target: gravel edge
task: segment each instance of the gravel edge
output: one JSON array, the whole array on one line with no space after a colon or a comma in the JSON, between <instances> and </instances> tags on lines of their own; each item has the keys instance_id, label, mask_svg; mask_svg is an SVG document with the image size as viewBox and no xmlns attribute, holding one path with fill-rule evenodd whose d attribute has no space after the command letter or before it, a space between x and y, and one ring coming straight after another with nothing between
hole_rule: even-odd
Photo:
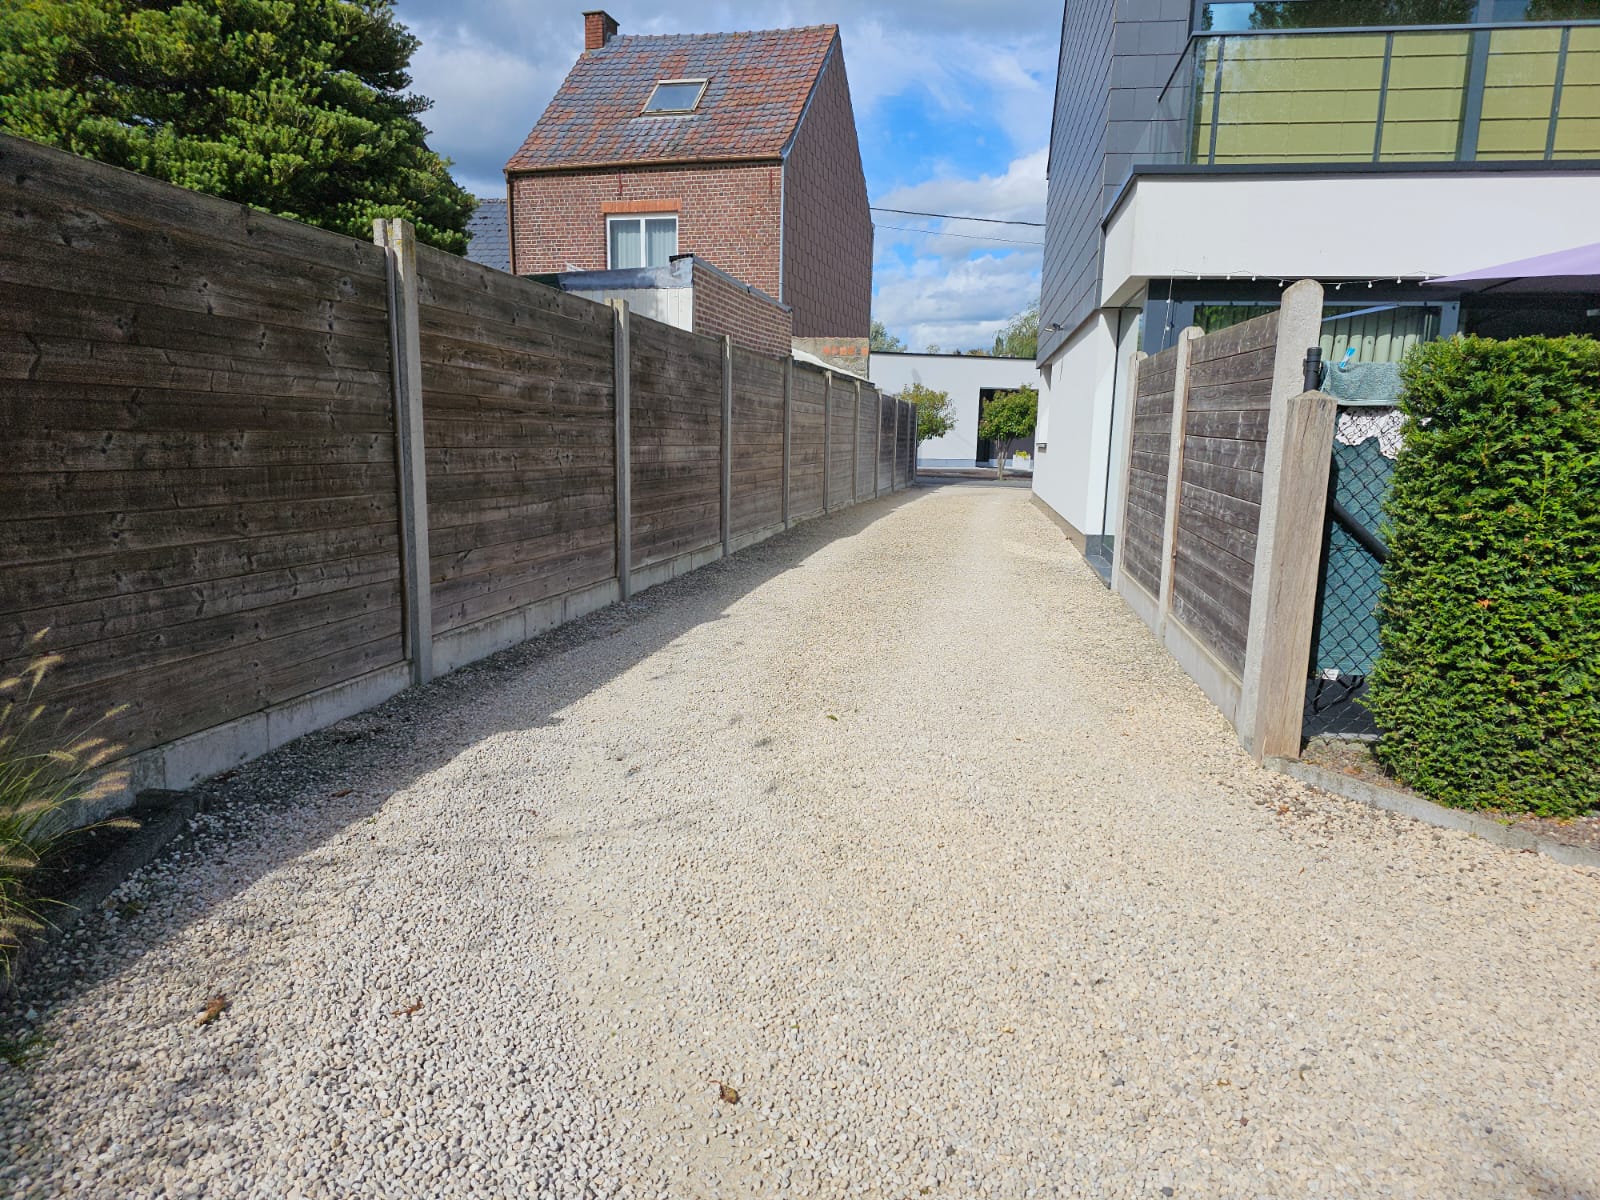
<instances>
[{"instance_id":1,"label":"gravel edge","mask_svg":"<svg viewBox=\"0 0 1600 1200\"><path fill-rule=\"evenodd\" d=\"M1295 760L1270 757L1263 763L1269 769L1353 801L1409 817L1436 827L1466 832L1492 844L1514 850L1541 853L1562 864L1600 870L1600 851L1559 841L1480 814L1449 808L1399 790Z\"/></svg>"}]
</instances>

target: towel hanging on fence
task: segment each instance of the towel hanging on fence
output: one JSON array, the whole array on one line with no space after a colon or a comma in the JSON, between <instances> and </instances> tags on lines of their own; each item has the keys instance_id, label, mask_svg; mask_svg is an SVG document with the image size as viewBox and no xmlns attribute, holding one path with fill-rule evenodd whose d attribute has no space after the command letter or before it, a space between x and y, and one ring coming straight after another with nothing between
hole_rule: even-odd
<instances>
[{"instance_id":1,"label":"towel hanging on fence","mask_svg":"<svg viewBox=\"0 0 1600 1200\"><path fill-rule=\"evenodd\" d=\"M1355 363L1343 368L1324 363L1321 387L1323 391L1337 398L1342 405L1359 404L1393 406L1398 403L1401 387L1399 363Z\"/></svg>"}]
</instances>

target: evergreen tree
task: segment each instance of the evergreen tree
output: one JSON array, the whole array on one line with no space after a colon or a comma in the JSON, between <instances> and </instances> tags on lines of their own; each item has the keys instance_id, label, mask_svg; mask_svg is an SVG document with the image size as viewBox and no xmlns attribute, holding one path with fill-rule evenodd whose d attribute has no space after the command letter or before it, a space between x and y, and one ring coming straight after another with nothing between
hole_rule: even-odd
<instances>
[{"instance_id":1,"label":"evergreen tree","mask_svg":"<svg viewBox=\"0 0 1600 1200\"><path fill-rule=\"evenodd\" d=\"M0 129L204 192L367 240L375 217L409 218L423 241L458 254L466 249L465 223L475 203L449 176L447 162L426 146L427 131L418 119L431 102L410 92L409 61L419 41L394 19L390 0L6 0L0 7Z\"/></svg>"}]
</instances>

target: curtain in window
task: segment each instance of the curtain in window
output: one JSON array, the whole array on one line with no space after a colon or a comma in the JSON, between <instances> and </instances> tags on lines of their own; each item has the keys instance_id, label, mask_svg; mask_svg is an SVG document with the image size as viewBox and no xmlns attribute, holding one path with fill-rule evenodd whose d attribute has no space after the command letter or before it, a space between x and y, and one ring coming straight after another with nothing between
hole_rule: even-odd
<instances>
[{"instance_id":1,"label":"curtain in window","mask_svg":"<svg viewBox=\"0 0 1600 1200\"><path fill-rule=\"evenodd\" d=\"M610 251L610 265L612 269L635 268L644 265L640 223L633 220L616 220L609 223Z\"/></svg>"},{"instance_id":2,"label":"curtain in window","mask_svg":"<svg viewBox=\"0 0 1600 1200\"><path fill-rule=\"evenodd\" d=\"M653 218L644 221L645 231L645 264L651 266L662 266L667 264L671 256L677 253L677 221L675 217Z\"/></svg>"}]
</instances>

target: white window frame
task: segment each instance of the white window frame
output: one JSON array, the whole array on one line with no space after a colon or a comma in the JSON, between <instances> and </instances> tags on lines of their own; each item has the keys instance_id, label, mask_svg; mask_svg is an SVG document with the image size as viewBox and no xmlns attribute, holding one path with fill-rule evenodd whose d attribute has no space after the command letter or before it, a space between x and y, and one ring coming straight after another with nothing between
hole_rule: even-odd
<instances>
[{"instance_id":1,"label":"white window frame","mask_svg":"<svg viewBox=\"0 0 1600 1200\"><path fill-rule=\"evenodd\" d=\"M674 254L678 253L679 227L679 212L663 212L616 214L608 214L606 218L606 255L607 269L636 269L634 268L618 268L612 261L612 224L620 222L638 223L641 248L647 245L644 228L644 222L651 220L671 219L674 224Z\"/></svg>"},{"instance_id":2,"label":"white window frame","mask_svg":"<svg viewBox=\"0 0 1600 1200\"><path fill-rule=\"evenodd\" d=\"M709 80L705 78L659 79L652 89L641 112L642 116L664 116L679 115L695 111L704 96ZM663 85L699 84L692 103L685 107L669 109L652 109L650 105L657 92Z\"/></svg>"}]
</instances>

